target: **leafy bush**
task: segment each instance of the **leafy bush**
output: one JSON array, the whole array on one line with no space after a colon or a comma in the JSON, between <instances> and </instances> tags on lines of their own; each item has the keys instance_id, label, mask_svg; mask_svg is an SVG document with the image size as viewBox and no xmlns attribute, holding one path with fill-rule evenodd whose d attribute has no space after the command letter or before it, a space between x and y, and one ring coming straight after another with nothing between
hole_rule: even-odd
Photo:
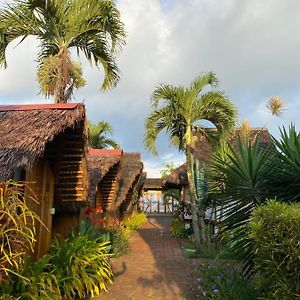
<instances>
[{"instance_id":1,"label":"leafy bush","mask_svg":"<svg viewBox=\"0 0 300 300\"><path fill-rule=\"evenodd\" d=\"M25 261L18 275L11 276L9 282L3 283L0 287L0 293L8 295L4 297L13 296L24 300L49 299L73 299L99 295L101 290L107 291L107 284L112 282L113 274L108 259L110 257L108 243L99 243L83 235L75 236L63 241L55 240L51 245L50 253L33 262L28 259Z\"/></svg>"},{"instance_id":2,"label":"leafy bush","mask_svg":"<svg viewBox=\"0 0 300 300\"><path fill-rule=\"evenodd\" d=\"M45 299L43 300L49 299L58 300L62 299L59 283L58 279L54 273L54 266L50 262L50 255L45 255L36 261L32 261L31 257L26 257L23 264L21 269L18 275L14 274L9 278L8 282L3 283L0 287L0 293L4 295L0 299L21 299L26 300Z\"/></svg>"},{"instance_id":3,"label":"leafy bush","mask_svg":"<svg viewBox=\"0 0 300 300\"><path fill-rule=\"evenodd\" d=\"M173 237L178 238L184 238L188 236L188 231L185 227L183 222L179 219L178 218L174 218L172 221L171 226L171 232L173 236Z\"/></svg>"},{"instance_id":4,"label":"leafy bush","mask_svg":"<svg viewBox=\"0 0 300 300\"><path fill-rule=\"evenodd\" d=\"M215 197L219 199L218 205L220 209L222 231L228 231L228 240L232 249L244 264L244 273L247 275L252 275L254 270L254 262L253 242L250 236L249 227L246 225L249 223L253 209L265 202L268 196L268 178L272 172L271 153L268 149L262 149L258 138L252 143L248 138L238 138L236 148L231 147L228 143L227 152L218 155L214 155L211 167L212 171L211 184L214 188Z\"/></svg>"},{"instance_id":5,"label":"leafy bush","mask_svg":"<svg viewBox=\"0 0 300 300\"><path fill-rule=\"evenodd\" d=\"M27 251L32 251L35 243L35 227L31 225L41 221L40 220L37 215L28 208L26 201L28 200L37 202L33 194L29 196L29 192L24 198L24 191L25 187L30 192L30 187L24 183L18 183L12 180L3 182L0 182L0 283L4 278L12 273L14 268L17 272L22 264L23 258Z\"/></svg>"},{"instance_id":6,"label":"leafy bush","mask_svg":"<svg viewBox=\"0 0 300 300\"><path fill-rule=\"evenodd\" d=\"M300 298L300 210L300 204L282 204L273 200L266 205L260 207L255 210L250 224L251 230L251 235L255 243L256 255L255 263L256 269L259 273L261 277L258 283L263 296L267 299L296 299Z\"/></svg>"},{"instance_id":7,"label":"leafy bush","mask_svg":"<svg viewBox=\"0 0 300 300\"><path fill-rule=\"evenodd\" d=\"M107 242L111 241L110 232L103 229L96 229L94 224L86 217L80 222L78 226L73 229L70 236L73 237L79 236L79 235L88 237L90 240L94 240L98 242Z\"/></svg>"},{"instance_id":8,"label":"leafy bush","mask_svg":"<svg viewBox=\"0 0 300 300\"><path fill-rule=\"evenodd\" d=\"M115 256L113 257L118 257L126 253L129 248L129 235L130 231L122 226L118 226L109 229L110 234L111 238L111 246L112 248L111 253Z\"/></svg>"},{"instance_id":9,"label":"leafy bush","mask_svg":"<svg viewBox=\"0 0 300 300\"><path fill-rule=\"evenodd\" d=\"M256 292L253 284L249 281L245 279L241 276L237 270L232 267L232 264L215 264L211 265L205 264L199 267L195 272L199 272L200 277L199 277L202 281L203 291L207 299L234 300L253 300L257 299Z\"/></svg>"},{"instance_id":10,"label":"leafy bush","mask_svg":"<svg viewBox=\"0 0 300 300\"><path fill-rule=\"evenodd\" d=\"M62 241L56 240L52 243L50 251L50 261L54 266L54 274L59 278L59 284L62 292L67 299L73 299L76 297L83 297L99 295L101 290L107 291L107 284L112 282L113 274L108 259L110 256L107 242L101 243L90 239L86 236L80 236L79 236Z\"/></svg>"},{"instance_id":11,"label":"leafy bush","mask_svg":"<svg viewBox=\"0 0 300 300\"><path fill-rule=\"evenodd\" d=\"M134 214L125 220L124 223L125 227L131 230L136 230L142 226L140 225L142 225L147 222L147 217L145 213L137 213L135 214Z\"/></svg>"}]
</instances>

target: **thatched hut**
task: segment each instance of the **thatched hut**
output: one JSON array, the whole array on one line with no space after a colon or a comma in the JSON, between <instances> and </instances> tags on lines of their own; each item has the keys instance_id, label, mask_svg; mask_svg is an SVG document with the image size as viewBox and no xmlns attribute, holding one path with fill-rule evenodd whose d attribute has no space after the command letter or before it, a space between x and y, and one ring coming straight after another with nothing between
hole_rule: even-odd
<instances>
[{"instance_id":1,"label":"thatched hut","mask_svg":"<svg viewBox=\"0 0 300 300\"><path fill-rule=\"evenodd\" d=\"M149 213L162 213L164 214L173 212L174 205L178 203L170 194L166 197L165 193L170 189L164 185L164 180L160 178L146 178L144 182L143 191L142 196L140 200L141 208L144 212Z\"/></svg>"},{"instance_id":2,"label":"thatched hut","mask_svg":"<svg viewBox=\"0 0 300 300\"><path fill-rule=\"evenodd\" d=\"M74 103L68 104L20 105L8 105L0 106L0 181L11 178L28 182L40 203L30 203L32 209L38 214L48 230L41 226L37 225L37 243L35 252L38 257L48 251L51 238L56 233L66 235L71 227L77 224L80 218L80 204L85 203L87 196L87 172L86 159L87 137L85 107L81 104Z\"/></svg>"},{"instance_id":3,"label":"thatched hut","mask_svg":"<svg viewBox=\"0 0 300 300\"><path fill-rule=\"evenodd\" d=\"M142 190L143 182L145 178L142 171L143 169L143 164L141 161L141 153L123 153L120 168L119 179L118 186L119 184L116 201L117 216L121 219L126 215L131 214L133 210L138 203L139 198Z\"/></svg>"},{"instance_id":4,"label":"thatched hut","mask_svg":"<svg viewBox=\"0 0 300 300\"><path fill-rule=\"evenodd\" d=\"M188 196L187 189L188 184L187 175L187 168L185 163L173 171L169 176L163 183L166 187L173 188L178 188L182 190L181 196L183 201ZM193 149L193 151L195 158L201 161L204 161L206 166L209 166L212 155L213 150L210 142L201 134L197 135L197 140ZM271 143L271 136L266 128L250 128L247 133L249 140L253 142L258 136L260 147L264 148L268 147ZM246 133L239 129L235 129L235 133L229 142L235 147L237 144L237 138ZM208 130L214 130L213 128Z\"/></svg>"},{"instance_id":5,"label":"thatched hut","mask_svg":"<svg viewBox=\"0 0 300 300\"><path fill-rule=\"evenodd\" d=\"M90 182L88 196L89 204L95 207L100 205L107 214L114 216L116 208L115 206L116 202L116 197L118 185L118 178L120 166L120 163L123 151L118 149L89 149L88 154L88 170L90 177Z\"/></svg>"}]
</instances>

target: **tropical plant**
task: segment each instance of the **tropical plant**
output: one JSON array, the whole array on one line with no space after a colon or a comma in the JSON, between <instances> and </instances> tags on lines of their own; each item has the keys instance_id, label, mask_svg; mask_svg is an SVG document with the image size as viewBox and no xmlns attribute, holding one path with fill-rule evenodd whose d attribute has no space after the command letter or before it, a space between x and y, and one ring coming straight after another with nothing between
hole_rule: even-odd
<instances>
[{"instance_id":1,"label":"tropical plant","mask_svg":"<svg viewBox=\"0 0 300 300\"><path fill-rule=\"evenodd\" d=\"M230 151L226 152L227 157L222 156L225 153L214 154L211 166L213 175L210 180L212 181L211 185L215 187L215 191L219 190L219 206L221 203L223 210L223 216L220 220L223 231L227 231L229 234L228 242L231 244L231 248L244 264L244 273L250 275L253 271L253 242L250 237L248 224L253 210L259 205L265 202L269 194L268 185L268 178L273 170L271 162L272 160L272 155L269 149L261 149L258 138L252 143L246 139L238 138L236 149L228 145ZM214 195L218 198L218 193Z\"/></svg>"},{"instance_id":2,"label":"tropical plant","mask_svg":"<svg viewBox=\"0 0 300 300\"><path fill-rule=\"evenodd\" d=\"M115 148L120 148L119 144L112 139L108 138L107 136L112 134L113 133L111 125L107 122L103 121L98 122L97 124L93 124L92 122L88 121L89 135L90 135L91 143L92 148L97 149L99 149L111 147L117 149Z\"/></svg>"},{"instance_id":3,"label":"tropical plant","mask_svg":"<svg viewBox=\"0 0 300 300\"><path fill-rule=\"evenodd\" d=\"M50 250L50 261L54 268L53 272L59 280L59 284L62 294L68 299L74 299L78 297L82 298L90 296L93 297L99 295L101 290L107 291L107 285L112 282L113 274L108 259L112 255L108 253L109 251L109 242L98 243L98 240L92 240L88 237L84 235L79 235L63 241L55 240L52 244Z\"/></svg>"},{"instance_id":4,"label":"tropical plant","mask_svg":"<svg viewBox=\"0 0 300 300\"><path fill-rule=\"evenodd\" d=\"M203 288L206 299L233 300L231 299L240 300L254 300L258 298L257 292L256 292L254 284L248 280L240 276L239 270L232 267L232 264L227 263L225 264L215 263L213 264L204 264L199 266L194 272L196 272L196 275L201 276L202 280Z\"/></svg>"},{"instance_id":5,"label":"tropical plant","mask_svg":"<svg viewBox=\"0 0 300 300\"><path fill-rule=\"evenodd\" d=\"M161 179L167 179L168 177L176 168L174 165L174 163L170 162L172 163L169 163L165 164L164 169L163 168L160 172L161 176Z\"/></svg>"},{"instance_id":6,"label":"tropical plant","mask_svg":"<svg viewBox=\"0 0 300 300\"><path fill-rule=\"evenodd\" d=\"M223 93L216 90L206 92L202 91L209 86L213 88L217 86L218 82L214 73L210 72L201 75L196 78L188 88L182 87L176 87L169 85L162 85L155 89L152 98L152 107L153 111L146 120L145 126L146 132L144 142L147 149L157 155L157 150L155 144L158 134L162 131L166 131L169 135L170 143L176 146L180 151L184 151L186 156L188 181L190 190L190 195L192 210L192 222L195 235L197 251L200 251L200 234L198 220L198 213L199 211L200 223L203 234L202 237L205 241L204 228L205 209L202 203L197 204L195 187L193 175L193 147L197 139L195 135L196 131L207 137L214 135L220 137L230 130L235 124L236 111L233 105ZM215 126L216 130L207 131L199 122L204 120L209 121Z\"/></svg>"},{"instance_id":7,"label":"tropical plant","mask_svg":"<svg viewBox=\"0 0 300 300\"><path fill-rule=\"evenodd\" d=\"M41 299L45 300L48 299L59 300L63 299L59 285L59 281L57 277L53 271L54 267L50 262L50 255L46 255L33 262L30 256L25 258L21 269L19 270L17 275L13 274L8 281L0 285L0 291L1 295L5 295L1 299L11 299L7 297L12 297L12 299L17 299L30 300Z\"/></svg>"},{"instance_id":8,"label":"tropical plant","mask_svg":"<svg viewBox=\"0 0 300 300\"><path fill-rule=\"evenodd\" d=\"M276 116L281 116L283 112L285 109L284 103L282 99L278 96L274 96L270 97L266 105L266 106L268 110L271 114L271 115Z\"/></svg>"},{"instance_id":9,"label":"tropical plant","mask_svg":"<svg viewBox=\"0 0 300 300\"><path fill-rule=\"evenodd\" d=\"M136 213L125 219L124 222L125 227L131 230L136 230L140 228L143 224L147 222L147 217L145 213L141 212L142 213Z\"/></svg>"},{"instance_id":10,"label":"tropical plant","mask_svg":"<svg viewBox=\"0 0 300 300\"><path fill-rule=\"evenodd\" d=\"M0 284L4 277L12 274L16 274L22 265L24 255L28 252L33 251L36 240L35 237L36 232L35 229L35 224L41 220L38 217L34 212L30 210L27 204L27 201L37 202L37 201L33 193L30 194L31 188L25 183L19 183L9 179L8 181L0 182ZM24 191L25 187L28 192L24 195Z\"/></svg>"},{"instance_id":11,"label":"tropical plant","mask_svg":"<svg viewBox=\"0 0 300 300\"><path fill-rule=\"evenodd\" d=\"M300 235L300 203L292 204L281 203L272 199L265 205L259 207L253 212L250 224L251 232L251 237L253 238L255 246L255 268L258 273L258 287L264 299L299 299L300 293L300 249L299 245Z\"/></svg>"},{"instance_id":12,"label":"tropical plant","mask_svg":"<svg viewBox=\"0 0 300 300\"><path fill-rule=\"evenodd\" d=\"M173 237L178 238L184 238L188 236L188 231L185 227L183 221L177 218L175 218L172 220L171 227L171 232Z\"/></svg>"},{"instance_id":13,"label":"tropical plant","mask_svg":"<svg viewBox=\"0 0 300 300\"><path fill-rule=\"evenodd\" d=\"M20 44L29 36L35 36L40 41L40 48L37 60L39 64L38 69L38 76L41 92L47 96L55 96L55 102L67 102L72 94L73 89L84 85L81 68L78 64L72 61L70 50L74 48L78 55L81 51L89 62L97 67L102 65L104 72L103 90L116 86L119 78L119 71L115 61L116 55L124 44L125 33L123 24L120 20L120 15L113 0L72 0L68 1L54 0L16 0L0 11L0 65L6 67L5 50L12 41L21 37Z\"/></svg>"},{"instance_id":14,"label":"tropical plant","mask_svg":"<svg viewBox=\"0 0 300 300\"><path fill-rule=\"evenodd\" d=\"M273 167L274 169L273 176L271 176L270 188L272 197L275 197L281 200L291 202L300 202L300 184L299 180L300 176L300 133L297 133L294 125L290 125L289 129L287 131L284 127L280 130L281 134L281 138L277 139L273 138L273 141L276 147L276 154L273 161Z\"/></svg>"}]
</instances>

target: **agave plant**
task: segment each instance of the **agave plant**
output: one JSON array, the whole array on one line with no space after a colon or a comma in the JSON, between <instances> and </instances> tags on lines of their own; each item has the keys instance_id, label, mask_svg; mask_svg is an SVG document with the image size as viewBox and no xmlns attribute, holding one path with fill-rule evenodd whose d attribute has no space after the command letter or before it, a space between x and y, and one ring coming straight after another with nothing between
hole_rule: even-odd
<instances>
[{"instance_id":1,"label":"agave plant","mask_svg":"<svg viewBox=\"0 0 300 300\"><path fill-rule=\"evenodd\" d=\"M294 125L290 125L289 130L286 130L284 127L280 129L281 135L281 139L278 140L273 137L273 141L276 147L276 154L274 162L274 175L271 182L270 189L273 193L270 195L284 201L299 202L300 200L300 184L299 180L300 176L300 133L297 133Z\"/></svg>"},{"instance_id":2,"label":"agave plant","mask_svg":"<svg viewBox=\"0 0 300 300\"><path fill-rule=\"evenodd\" d=\"M238 138L236 150L228 144L229 150L224 157L224 152L215 155L212 162L211 168L214 175L211 177L211 183L215 188L215 196L219 194L220 204L223 209L223 215L220 221L223 231L229 232L229 241L233 250L244 264L244 271L246 275L251 275L253 268L253 250L252 241L249 236L249 229L247 225L251 217L251 214L254 208L265 202L268 196L268 178L272 172L271 155L269 149L262 149L257 138L252 145L249 140ZM220 174L219 179L217 174Z\"/></svg>"}]
</instances>

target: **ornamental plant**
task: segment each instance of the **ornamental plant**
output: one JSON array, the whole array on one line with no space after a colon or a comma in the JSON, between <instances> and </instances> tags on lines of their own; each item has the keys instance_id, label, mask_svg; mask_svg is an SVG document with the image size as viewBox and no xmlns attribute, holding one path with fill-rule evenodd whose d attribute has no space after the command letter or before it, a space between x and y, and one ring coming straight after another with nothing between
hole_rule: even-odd
<instances>
[{"instance_id":1,"label":"ornamental plant","mask_svg":"<svg viewBox=\"0 0 300 300\"><path fill-rule=\"evenodd\" d=\"M70 299L99 296L101 291L107 291L108 284L112 283L113 273L108 259L112 256L109 253L109 242L98 243L96 240L92 240L83 235L80 235L63 241L55 240L50 249L50 261L54 267L53 271L59 281L59 285L62 293L66 299Z\"/></svg>"},{"instance_id":2,"label":"ornamental plant","mask_svg":"<svg viewBox=\"0 0 300 300\"><path fill-rule=\"evenodd\" d=\"M88 220L92 223L97 226L103 226L103 225L105 221L105 214L101 206L97 206L96 208L89 206L85 211L85 215Z\"/></svg>"},{"instance_id":3,"label":"ornamental plant","mask_svg":"<svg viewBox=\"0 0 300 300\"><path fill-rule=\"evenodd\" d=\"M29 251L33 251L34 245L36 241L35 236L35 223L40 221L39 217L29 209L27 201L37 202L36 198L29 186L25 183L19 183L12 180L0 182L0 284L4 278L18 271L21 267L24 255ZM26 197L24 193L25 188L26 189Z\"/></svg>"},{"instance_id":4,"label":"ornamental plant","mask_svg":"<svg viewBox=\"0 0 300 300\"><path fill-rule=\"evenodd\" d=\"M147 218L146 214L142 212L143 213L138 213L134 214L126 219L124 222L124 225L131 230L136 230L141 227L141 225L147 222Z\"/></svg>"},{"instance_id":5,"label":"ornamental plant","mask_svg":"<svg viewBox=\"0 0 300 300\"><path fill-rule=\"evenodd\" d=\"M272 199L265 205L259 207L252 213L252 219L250 223L251 233L255 246L255 267L260 277L258 281L258 287L264 299L299 299L300 295L300 204L286 204L280 203Z\"/></svg>"},{"instance_id":6,"label":"ornamental plant","mask_svg":"<svg viewBox=\"0 0 300 300\"><path fill-rule=\"evenodd\" d=\"M206 299L223 300L253 300L257 299L257 295L253 284L248 280L244 279L236 269L232 267L232 264L228 263L217 263L213 264L204 264L200 266L194 270L195 275L199 276L198 281L202 282L204 296L206 296Z\"/></svg>"}]
</instances>

